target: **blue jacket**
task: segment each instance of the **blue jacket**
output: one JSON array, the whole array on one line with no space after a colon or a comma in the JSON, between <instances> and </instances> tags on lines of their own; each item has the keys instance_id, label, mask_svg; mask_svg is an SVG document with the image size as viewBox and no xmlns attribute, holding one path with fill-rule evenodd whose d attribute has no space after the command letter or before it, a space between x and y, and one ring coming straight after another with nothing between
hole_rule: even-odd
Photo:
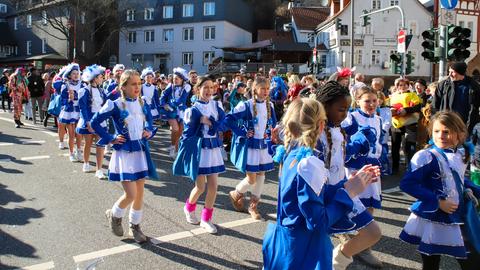
<instances>
[{"instance_id":1,"label":"blue jacket","mask_svg":"<svg viewBox=\"0 0 480 270\"><path fill-rule=\"evenodd\" d=\"M277 211L277 223L268 225L263 242L263 250L264 269L313 269L317 270L324 269L332 269L332 253L333 247L328 233L330 228L349 213L353 208L353 202L343 187L343 181L341 185L331 186L326 184L328 173L322 161L308 153L304 147L296 147L285 158L280 178Z\"/></svg>"},{"instance_id":2,"label":"blue jacket","mask_svg":"<svg viewBox=\"0 0 480 270\"><path fill-rule=\"evenodd\" d=\"M444 199L449 196L448 192L444 187L444 182L447 179L442 179L442 173L439 161L436 156L432 153L432 148L419 151L415 154L410 162L409 169L406 173L401 181L400 185L400 189L418 200L411 206L411 211L420 217L432 221L446 224L459 223L463 222L462 213L460 208L452 214L448 214L442 211L439 207L439 199ZM464 182L465 188L471 188L476 197L480 199L480 187L475 185L469 179L464 178ZM443 150L452 158L454 154L462 155L460 152L454 153L450 150ZM464 171L467 166L459 165L465 168L462 170L457 171L458 175L464 175ZM453 161L449 157L449 162Z\"/></svg>"},{"instance_id":3,"label":"blue jacket","mask_svg":"<svg viewBox=\"0 0 480 270\"><path fill-rule=\"evenodd\" d=\"M276 76L271 79L271 85L270 96L271 100L277 103L277 102L281 102L285 101L287 97L288 87L280 76Z\"/></svg>"},{"instance_id":4,"label":"blue jacket","mask_svg":"<svg viewBox=\"0 0 480 270\"><path fill-rule=\"evenodd\" d=\"M182 86L175 86L171 84L163 91L160 97L160 104L158 104L162 107L166 105L168 105L173 109L184 110L188 107L186 105L188 96L190 91L191 91L191 86L186 83ZM176 88L177 87L182 87L180 97L175 97L174 94L175 96L174 88Z\"/></svg>"}]
</instances>

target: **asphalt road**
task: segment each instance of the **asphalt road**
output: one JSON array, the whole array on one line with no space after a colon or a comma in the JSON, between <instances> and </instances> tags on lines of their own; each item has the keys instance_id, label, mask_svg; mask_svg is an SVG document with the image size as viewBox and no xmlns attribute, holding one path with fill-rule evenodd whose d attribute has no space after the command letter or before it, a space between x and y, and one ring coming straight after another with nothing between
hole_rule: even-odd
<instances>
[{"instance_id":1,"label":"asphalt road","mask_svg":"<svg viewBox=\"0 0 480 270\"><path fill-rule=\"evenodd\" d=\"M182 208L192 186L188 180L172 176L171 172L172 160L168 158L166 149L169 133L166 129L160 130L153 143L153 156L162 180L146 182L143 231L154 239L152 243L139 246L130 239L117 237L110 233L104 213L123 192L119 184L97 180L92 173L86 174L81 171L81 164L68 162L67 150L58 150L56 134L50 129L30 125L21 129L14 129L11 113L0 112L0 269L218 269L262 269L261 243L267 222L273 222L276 210L277 172L268 173L260 210L266 216L267 221L254 221L246 214L233 211L227 194L243 176L229 163L227 171L220 179L213 221L220 226L218 235L211 235L196 227L185 222ZM409 214L408 208L413 200L398 190L399 177L383 178L383 210L377 211L375 217L382 229L383 236L380 242L374 246L374 252L385 264L383 269L421 269L420 257L414 247L399 240L398 236ZM445 257L442 261L442 269L460 269L454 260ZM371 269L358 262L354 262L348 269ZM90 160L94 162L94 152Z\"/></svg>"}]
</instances>

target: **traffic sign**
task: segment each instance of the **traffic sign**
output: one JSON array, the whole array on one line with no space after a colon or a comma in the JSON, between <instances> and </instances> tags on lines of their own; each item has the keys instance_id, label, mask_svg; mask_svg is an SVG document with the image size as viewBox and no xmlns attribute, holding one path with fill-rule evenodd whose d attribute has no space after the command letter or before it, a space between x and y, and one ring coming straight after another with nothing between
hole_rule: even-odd
<instances>
[{"instance_id":1,"label":"traffic sign","mask_svg":"<svg viewBox=\"0 0 480 270\"><path fill-rule=\"evenodd\" d=\"M448 10L451 10L455 9L458 3L458 0L441 0L441 3L442 7Z\"/></svg>"},{"instance_id":2,"label":"traffic sign","mask_svg":"<svg viewBox=\"0 0 480 270\"><path fill-rule=\"evenodd\" d=\"M397 51L400 53L405 53L406 49L406 31L403 29L398 32L398 42Z\"/></svg>"}]
</instances>

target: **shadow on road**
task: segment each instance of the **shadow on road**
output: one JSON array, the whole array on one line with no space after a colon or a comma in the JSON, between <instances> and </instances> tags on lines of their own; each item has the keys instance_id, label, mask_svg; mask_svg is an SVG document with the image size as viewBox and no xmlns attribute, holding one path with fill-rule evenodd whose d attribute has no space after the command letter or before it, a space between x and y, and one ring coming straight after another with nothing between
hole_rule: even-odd
<instances>
[{"instance_id":1,"label":"shadow on road","mask_svg":"<svg viewBox=\"0 0 480 270\"><path fill-rule=\"evenodd\" d=\"M14 227L18 226L22 226L30 223L30 219L34 219L43 217L42 213L43 209L38 210L31 208L18 207L10 209L2 207L10 203L18 203L26 201L25 198L8 189L6 185L0 184L0 225L6 225ZM0 229L0 252L0 256L12 256L31 258L39 258L36 254L36 248L9 234L5 230ZM10 266L0 263L0 269L16 269L19 267Z\"/></svg>"}]
</instances>

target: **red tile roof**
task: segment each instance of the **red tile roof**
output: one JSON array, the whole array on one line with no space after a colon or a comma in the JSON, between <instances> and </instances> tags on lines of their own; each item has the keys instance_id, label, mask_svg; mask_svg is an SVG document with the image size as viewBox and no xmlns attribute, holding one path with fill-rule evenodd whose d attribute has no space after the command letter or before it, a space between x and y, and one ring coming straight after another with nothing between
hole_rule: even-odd
<instances>
[{"instance_id":1,"label":"red tile roof","mask_svg":"<svg viewBox=\"0 0 480 270\"><path fill-rule=\"evenodd\" d=\"M330 8L316 7L293 7L291 10L292 17L298 29L305 30L314 30L321 23L326 20L330 13Z\"/></svg>"},{"instance_id":2,"label":"red tile roof","mask_svg":"<svg viewBox=\"0 0 480 270\"><path fill-rule=\"evenodd\" d=\"M258 41L267 40L271 40L276 42L279 41L290 42L294 42L294 40L291 32L276 31L273 29L259 29L257 35L257 39Z\"/></svg>"}]
</instances>

